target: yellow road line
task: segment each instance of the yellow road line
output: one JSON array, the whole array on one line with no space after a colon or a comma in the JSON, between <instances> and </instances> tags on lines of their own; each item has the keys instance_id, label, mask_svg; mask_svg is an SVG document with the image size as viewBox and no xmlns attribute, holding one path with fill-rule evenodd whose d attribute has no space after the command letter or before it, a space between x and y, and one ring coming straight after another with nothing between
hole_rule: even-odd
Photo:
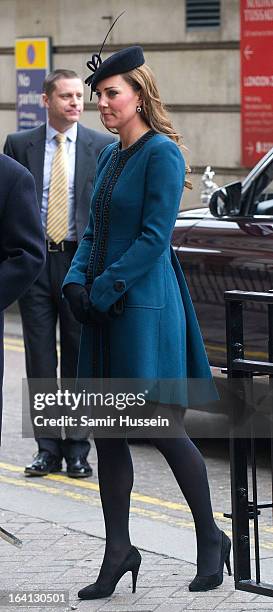
<instances>
[{"instance_id":1,"label":"yellow road line","mask_svg":"<svg viewBox=\"0 0 273 612\"><path fill-rule=\"evenodd\" d=\"M37 490L41 492L49 493L57 496L61 496L68 497L75 500L80 501L86 502L91 504L100 505L100 500L98 499L96 504L95 498L91 498L90 495L85 495L83 494L56 488L57 487L51 487L44 484L41 484L28 479L20 480L18 478L6 477L0 474L0 481L8 484L12 484L24 488Z\"/></svg>"},{"instance_id":2,"label":"yellow road line","mask_svg":"<svg viewBox=\"0 0 273 612\"><path fill-rule=\"evenodd\" d=\"M12 336L4 334L4 340L8 342L10 344L18 345L22 346L24 345L22 337Z\"/></svg>"},{"instance_id":3,"label":"yellow road line","mask_svg":"<svg viewBox=\"0 0 273 612\"><path fill-rule=\"evenodd\" d=\"M6 342L4 342L4 350L9 351L24 353L24 347L22 346L18 346L9 344Z\"/></svg>"},{"instance_id":4,"label":"yellow road line","mask_svg":"<svg viewBox=\"0 0 273 612\"><path fill-rule=\"evenodd\" d=\"M253 357L258 358L262 360L266 360L268 359L268 355L264 352L258 351L245 351L246 358L247 357ZM206 346L207 350L213 351L221 353L226 353L226 348L224 347L206 343Z\"/></svg>"},{"instance_id":5,"label":"yellow road line","mask_svg":"<svg viewBox=\"0 0 273 612\"><path fill-rule=\"evenodd\" d=\"M16 352L24 352L24 346L23 339L17 337L6 335L4 337L4 349Z\"/></svg>"},{"instance_id":6,"label":"yellow road line","mask_svg":"<svg viewBox=\"0 0 273 612\"><path fill-rule=\"evenodd\" d=\"M75 501L86 503L100 507L101 505L100 499L92 496L62 489L34 482L28 479L22 480L16 479L18 478L7 477L0 475L0 482L17 486L26 489L32 489L40 492L52 494L56 496L69 498ZM177 526L182 525L193 530L194 526L193 521L188 521L184 519L176 519L173 517L161 513L146 509L143 509L131 506L131 512L143 516L156 520L162 521Z\"/></svg>"},{"instance_id":7,"label":"yellow road line","mask_svg":"<svg viewBox=\"0 0 273 612\"><path fill-rule=\"evenodd\" d=\"M149 505L154 505L168 509L181 511L191 515L189 507L185 504L163 500L159 498L146 495L140 493L132 492L131 499L137 502ZM50 474L47 476L43 477L43 480L49 480L55 482L59 482L72 487L79 488L92 491L99 492L99 485L96 483L72 479L66 476L54 474ZM23 468L20 466L16 466L11 464L0 462L0 469L1 469L15 473L23 473ZM215 512L214 514L215 518L226 521L230 520L222 516L221 512Z\"/></svg>"},{"instance_id":8,"label":"yellow road line","mask_svg":"<svg viewBox=\"0 0 273 612\"><path fill-rule=\"evenodd\" d=\"M24 352L24 343L22 338L19 338L14 336L4 335L4 349L7 350L18 352ZM59 346L59 341L57 344L57 348L58 354L60 349Z\"/></svg>"},{"instance_id":9,"label":"yellow road line","mask_svg":"<svg viewBox=\"0 0 273 612\"><path fill-rule=\"evenodd\" d=\"M24 339L8 335L4 335L4 347L8 350L14 350L16 351L20 349L24 350L24 345L23 340ZM267 355L265 352L257 351L246 351L246 357L252 357L263 360L267 360ZM226 353L225 347L214 345L215 344L206 343L206 347L208 350L222 353Z\"/></svg>"},{"instance_id":10,"label":"yellow road line","mask_svg":"<svg viewBox=\"0 0 273 612\"><path fill-rule=\"evenodd\" d=\"M33 479L18 480L17 478L7 477L0 475L0 482L7 484L11 484L26 489L31 489L48 494L52 494L56 496L69 498L70 499L95 506L100 507L101 503L99 497L96 497L68 490L60 489L43 484L33 482ZM181 526L193 530L194 528L194 522L191 520L182 519L173 517L166 514L146 509L139 508L131 505L130 509L131 513L154 520L166 523L176 527Z\"/></svg>"},{"instance_id":11,"label":"yellow road line","mask_svg":"<svg viewBox=\"0 0 273 612\"><path fill-rule=\"evenodd\" d=\"M81 487L91 490L96 493L99 493L99 486L95 483L88 483L76 482L70 483L70 479L64 476L50 475L42 479L44 483L38 483L32 479L27 478L21 479L0 475L0 482L17 486L22 488L35 490L44 493L67 498L84 503L87 503L92 506L101 507L100 496L81 493L48 485L45 481L61 482L76 487ZM131 505L130 510L133 514L176 527L183 527L194 531L194 524L193 520L171 516L167 514ZM181 504L176 504L136 493L132 493L131 500L140 501L144 501L144 503L157 505L161 507L183 510L186 508L186 512L190 512L189 508ZM13 466L9 464L0 463L0 468L19 473L23 473L23 468L19 466ZM260 546L267 550L273 550L273 543L260 540ZM226 519L222 514L217 512L213 515L221 522L228 523L230 519ZM273 534L273 527L269 527L261 525L260 532ZM231 537L231 532L225 528L226 533Z\"/></svg>"}]
</instances>

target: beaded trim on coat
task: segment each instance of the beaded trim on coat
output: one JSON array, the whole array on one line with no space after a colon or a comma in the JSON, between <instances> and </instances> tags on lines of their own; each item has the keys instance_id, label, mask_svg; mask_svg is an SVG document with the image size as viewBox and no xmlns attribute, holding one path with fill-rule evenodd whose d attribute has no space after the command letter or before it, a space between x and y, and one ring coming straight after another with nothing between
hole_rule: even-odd
<instances>
[{"instance_id":1,"label":"beaded trim on coat","mask_svg":"<svg viewBox=\"0 0 273 612\"><path fill-rule=\"evenodd\" d=\"M109 229L110 205L113 190L119 177L127 162L131 157L135 153L156 133L152 130L149 130L131 146L123 150L120 149L120 143L118 143L113 150L111 158L111 162L103 180L101 187L97 196L95 207L94 230L94 236L87 271L87 285L90 289L95 278L103 272L107 248ZM108 334L97 325L92 325L94 334L93 367L93 376L100 376L99 360L101 341L103 350L103 376L109 376L108 370L109 358L109 348L107 338Z\"/></svg>"},{"instance_id":2,"label":"beaded trim on coat","mask_svg":"<svg viewBox=\"0 0 273 612\"><path fill-rule=\"evenodd\" d=\"M114 187L126 163L134 153L138 151L154 134L155 132L151 130L147 132L131 146L124 150L120 150L120 143L117 143L112 153L112 159L108 170L105 176L96 200L94 234L93 243L87 271L87 284L92 285L94 278L103 272L107 246L107 242L109 230L109 208ZM102 229L100 241L99 236L101 225L102 218ZM96 258L97 263L94 262Z\"/></svg>"}]
</instances>

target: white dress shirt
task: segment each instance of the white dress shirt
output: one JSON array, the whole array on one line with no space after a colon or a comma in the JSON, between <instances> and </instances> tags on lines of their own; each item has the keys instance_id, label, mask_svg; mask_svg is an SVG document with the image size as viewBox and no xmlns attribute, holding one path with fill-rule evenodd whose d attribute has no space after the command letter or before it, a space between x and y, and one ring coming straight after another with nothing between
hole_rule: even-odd
<instances>
[{"instance_id":1,"label":"white dress shirt","mask_svg":"<svg viewBox=\"0 0 273 612\"><path fill-rule=\"evenodd\" d=\"M77 128L77 121L72 126L72 127L65 131L64 133L67 139L66 142L66 146L68 158L69 176L68 216L68 233L65 239L71 241L76 241L77 239L75 219L75 168L76 150ZM51 169L53 159L58 145L55 137L58 132L47 122L46 129L46 134L45 151L43 177L43 190L41 211L42 223L46 234L47 219L48 201L50 183Z\"/></svg>"}]
</instances>

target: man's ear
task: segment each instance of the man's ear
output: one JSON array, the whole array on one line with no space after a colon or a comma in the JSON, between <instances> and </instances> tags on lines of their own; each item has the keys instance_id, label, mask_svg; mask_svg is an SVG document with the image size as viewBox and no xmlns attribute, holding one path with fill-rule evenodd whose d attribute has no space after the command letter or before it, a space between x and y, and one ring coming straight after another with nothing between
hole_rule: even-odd
<instances>
[{"instance_id":1,"label":"man's ear","mask_svg":"<svg viewBox=\"0 0 273 612\"><path fill-rule=\"evenodd\" d=\"M48 103L48 98L47 94L43 93L42 94L42 99L44 107L48 108L49 104Z\"/></svg>"}]
</instances>

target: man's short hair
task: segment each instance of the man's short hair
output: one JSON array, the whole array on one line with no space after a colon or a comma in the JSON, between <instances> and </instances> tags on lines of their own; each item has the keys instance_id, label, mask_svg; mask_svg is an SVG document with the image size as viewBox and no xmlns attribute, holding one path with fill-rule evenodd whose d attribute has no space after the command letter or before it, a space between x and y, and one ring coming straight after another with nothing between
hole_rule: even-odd
<instances>
[{"instance_id":1,"label":"man's short hair","mask_svg":"<svg viewBox=\"0 0 273 612\"><path fill-rule=\"evenodd\" d=\"M76 72L72 70L62 69L56 69L47 75L43 83L43 93L44 93L49 97L52 93L55 88L55 86L56 82L60 79L72 79L76 78L81 79L81 78Z\"/></svg>"}]
</instances>

